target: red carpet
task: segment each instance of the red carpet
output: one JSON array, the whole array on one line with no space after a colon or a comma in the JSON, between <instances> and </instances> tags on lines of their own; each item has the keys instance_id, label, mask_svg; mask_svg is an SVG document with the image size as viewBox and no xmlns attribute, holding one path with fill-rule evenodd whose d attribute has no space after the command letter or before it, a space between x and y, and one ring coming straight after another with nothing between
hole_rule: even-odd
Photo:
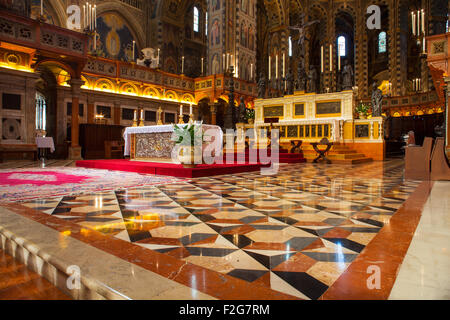
<instances>
[{"instance_id":1,"label":"red carpet","mask_svg":"<svg viewBox=\"0 0 450 320\"><path fill-rule=\"evenodd\" d=\"M123 171L124 171L148 174L153 174L187 178L191 178L238 173L256 171L265 166L261 164L229 164L199 165L195 168L185 168L181 165L176 164L158 163L152 162L132 161L124 159L117 160L83 160L75 162L77 167Z\"/></svg>"}]
</instances>

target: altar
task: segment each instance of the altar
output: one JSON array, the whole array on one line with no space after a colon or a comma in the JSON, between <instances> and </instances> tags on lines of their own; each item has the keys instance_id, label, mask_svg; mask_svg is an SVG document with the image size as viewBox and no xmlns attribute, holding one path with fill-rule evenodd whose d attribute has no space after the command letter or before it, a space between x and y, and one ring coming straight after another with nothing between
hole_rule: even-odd
<instances>
[{"instance_id":1,"label":"altar","mask_svg":"<svg viewBox=\"0 0 450 320\"><path fill-rule=\"evenodd\" d=\"M172 163L172 151L175 145L175 141L172 141L172 137L174 130L174 125L158 125L154 126L132 127L127 127L124 132L124 139L125 141L124 156L130 156L130 160L141 161L146 161L168 163ZM201 124L203 132L207 132L209 136L213 136L212 141L204 142L204 145L214 144L214 148L217 150L222 150L223 142L223 133L220 127L212 125L205 125ZM184 127L190 124L179 124L178 127Z\"/></svg>"}]
</instances>

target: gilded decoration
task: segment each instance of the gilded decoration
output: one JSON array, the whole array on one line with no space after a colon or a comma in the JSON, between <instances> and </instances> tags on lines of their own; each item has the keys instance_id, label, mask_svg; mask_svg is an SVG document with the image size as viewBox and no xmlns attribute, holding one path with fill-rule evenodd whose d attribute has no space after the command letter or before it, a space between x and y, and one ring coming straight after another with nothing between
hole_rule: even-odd
<instances>
[{"instance_id":1,"label":"gilded decoration","mask_svg":"<svg viewBox=\"0 0 450 320\"><path fill-rule=\"evenodd\" d=\"M163 133L152 133L136 134L136 150L135 159L147 159L151 158L166 159L171 159L171 153L175 142L171 141L172 133L170 132Z\"/></svg>"}]
</instances>

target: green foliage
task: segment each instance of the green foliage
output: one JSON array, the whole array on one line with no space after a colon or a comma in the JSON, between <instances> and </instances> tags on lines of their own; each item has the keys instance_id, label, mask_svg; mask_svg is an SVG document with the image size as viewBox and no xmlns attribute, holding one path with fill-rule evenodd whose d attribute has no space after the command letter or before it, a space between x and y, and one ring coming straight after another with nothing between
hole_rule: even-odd
<instances>
[{"instance_id":1,"label":"green foliage","mask_svg":"<svg viewBox=\"0 0 450 320\"><path fill-rule=\"evenodd\" d=\"M360 114L363 114L367 115L370 109L370 106L369 105L364 103L360 103L356 108L356 112Z\"/></svg>"},{"instance_id":2,"label":"green foliage","mask_svg":"<svg viewBox=\"0 0 450 320\"><path fill-rule=\"evenodd\" d=\"M171 141L175 141L175 144L180 144L184 146L192 146L197 145L201 146L203 142L203 138L202 125L189 124L188 125L181 127L177 125L174 125L174 135Z\"/></svg>"}]
</instances>

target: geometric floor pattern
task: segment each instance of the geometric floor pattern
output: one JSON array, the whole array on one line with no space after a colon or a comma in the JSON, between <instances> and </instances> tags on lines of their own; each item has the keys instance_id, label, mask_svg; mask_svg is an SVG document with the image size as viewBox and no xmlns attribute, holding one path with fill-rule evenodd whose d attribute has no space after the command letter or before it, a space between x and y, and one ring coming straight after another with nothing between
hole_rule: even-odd
<instances>
[{"instance_id":1,"label":"geometric floor pattern","mask_svg":"<svg viewBox=\"0 0 450 320\"><path fill-rule=\"evenodd\" d=\"M265 176L257 172L192 179L178 183L83 195L30 201L23 205L127 241L151 250L157 251L199 266L304 299L318 299L333 284L415 189L420 182L403 180L403 161L393 160L385 162L348 166L301 164L282 165L277 176Z\"/></svg>"}]
</instances>

